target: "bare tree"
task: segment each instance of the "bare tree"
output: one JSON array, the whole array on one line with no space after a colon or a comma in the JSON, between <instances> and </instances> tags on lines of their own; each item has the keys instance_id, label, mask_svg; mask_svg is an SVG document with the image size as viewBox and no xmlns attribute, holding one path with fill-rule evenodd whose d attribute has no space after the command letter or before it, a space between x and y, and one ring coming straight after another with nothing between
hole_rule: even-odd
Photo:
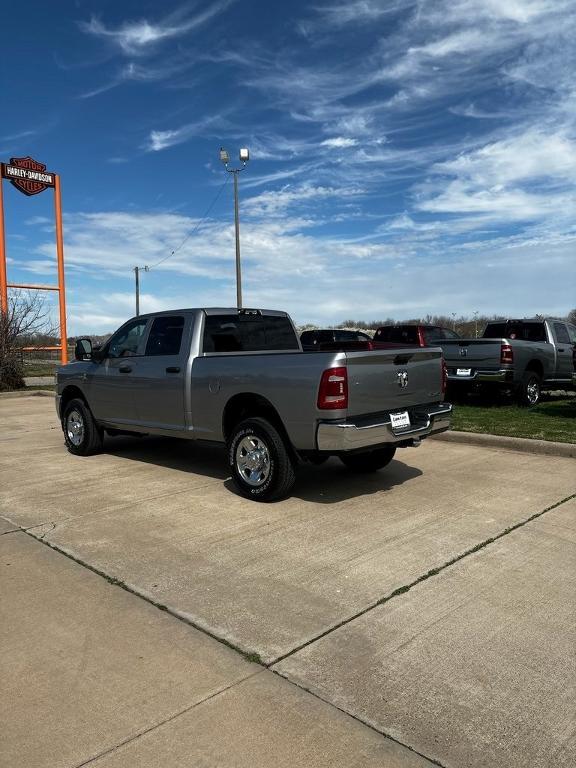
<instances>
[{"instance_id":1,"label":"bare tree","mask_svg":"<svg viewBox=\"0 0 576 768\"><path fill-rule=\"evenodd\" d=\"M0 391L24 388L23 363L20 348L25 344L30 344L41 334L53 335L54 331L50 317L50 309L46 302L45 297L37 292L15 291L10 294L7 311L0 312Z\"/></svg>"}]
</instances>

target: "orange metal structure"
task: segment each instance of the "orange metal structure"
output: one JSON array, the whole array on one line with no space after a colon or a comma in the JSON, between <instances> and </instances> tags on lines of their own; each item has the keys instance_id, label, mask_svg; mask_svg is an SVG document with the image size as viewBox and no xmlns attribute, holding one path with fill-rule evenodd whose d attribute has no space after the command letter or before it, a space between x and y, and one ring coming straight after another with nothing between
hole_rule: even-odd
<instances>
[{"instance_id":1,"label":"orange metal structure","mask_svg":"<svg viewBox=\"0 0 576 768\"><path fill-rule=\"evenodd\" d=\"M54 173L54 191L58 284L57 286L31 284L9 283L7 277L3 196L3 181L5 177L0 178L0 311L8 313L8 288L48 291L57 291L59 296L59 311L60 345L53 347L27 347L26 350L32 350L59 349L62 364L66 364L68 360L66 316L65 284L63 235L60 176Z\"/></svg>"}]
</instances>

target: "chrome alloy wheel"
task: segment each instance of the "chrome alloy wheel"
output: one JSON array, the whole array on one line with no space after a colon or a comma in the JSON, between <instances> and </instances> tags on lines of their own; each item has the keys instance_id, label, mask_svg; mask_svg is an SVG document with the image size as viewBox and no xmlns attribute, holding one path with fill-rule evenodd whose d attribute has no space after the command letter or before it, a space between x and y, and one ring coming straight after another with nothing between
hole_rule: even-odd
<instances>
[{"instance_id":1,"label":"chrome alloy wheel","mask_svg":"<svg viewBox=\"0 0 576 768\"><path fill-rule=\"evenodd\" d=\"M270 455L267 445L258 437L252 435L243 438L238 444L235 457L236 463L236 467L240 476L251 486L258 487L264 484L268 478L270 473Z\"/></svg>"},{"instance_id":2,"label":"chrome alloy wheel","mask_svg":"<svg viewBox=\"0 0 576 768\"><path fill-rule=\"evenodd\" d=\"M538 402L539 398L540 390L538 381L534 378L527 383L526 390L527 399L530 405L534 405Z\"/></svg>"},{"instance_id":3,"label":"chrome alloy wheel","mask_svg":"<svg viewBox=\"0 0 576 768\"><path fill-rule=\"evenodd\" d=\"M69 440L76 447L80 446L83 442L85 429L82 414L77 410L75 409L70 411L66 418L66 433Z\"/></svg>"}]
</instances>

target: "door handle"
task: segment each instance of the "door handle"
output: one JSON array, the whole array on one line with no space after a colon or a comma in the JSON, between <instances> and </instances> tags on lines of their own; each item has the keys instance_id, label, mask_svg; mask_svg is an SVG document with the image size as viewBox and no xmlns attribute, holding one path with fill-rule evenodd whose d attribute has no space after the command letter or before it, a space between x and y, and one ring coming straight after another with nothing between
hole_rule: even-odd
<instances>
[{"instance_id":1,"label":"door handle","mask_svg":"<svg viewBox=\"0 0 576 768\"><path fill-rule=\"evenodd\" d=\"M563 348L557 348L557 351L559 352L563 352L566 350Z\"/></svg>"},{"instance_id":2,"label":"door handle","mask_svg":"<svg viewBox=\"0 0 576 768\"><path fill-rule=\"evenodd\" d=\"M179 366L170 366L165 369L166 371L166 373L178 373L182 370L181 369Z\"/></svg>"},{"instance_id":3,"label":"door handle","mask_svg":"<svg viewBox=\"0 0 576 768\"><path fill-rule=\"evenodd\" d=\"M118 370L119 370L120 373L128 373L132 372L132 367L128 365L121 365Z\"/></svg>"}]
</instances>

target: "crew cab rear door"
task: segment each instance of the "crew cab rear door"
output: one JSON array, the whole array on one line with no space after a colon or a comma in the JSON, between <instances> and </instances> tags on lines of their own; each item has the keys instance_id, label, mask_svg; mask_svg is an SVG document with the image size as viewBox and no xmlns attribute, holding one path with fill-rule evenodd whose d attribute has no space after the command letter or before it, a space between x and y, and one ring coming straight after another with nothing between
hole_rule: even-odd
<instances>
[{"instance_id":1,"label":"crew cab rear door","mask_svg":"<svg viewBox=\"0 0 576 768\"><path fill-rule=\"evenodd\" d=\"M556 369L554 378L562 380L571 380L574 369L573 355L574 347L571 340L567 325L563 322L557 321L550 322L555 341L556 359Z\"/></svg>"},{"instance_id":2,"label":"crew cab rear door","mask_svg":"<svg viewBox=\"0 0 576 768\"><path fill-rule=\"evenodd\" d=\"M152 318L142 357L139 358L133 392L135 400L136 416L139 425L159 430L185 430L185 385L186 367L190 350L190 336L194 319L192 315L175 313L170 315L162 315Z\"/></svg>"}]
</instances>

